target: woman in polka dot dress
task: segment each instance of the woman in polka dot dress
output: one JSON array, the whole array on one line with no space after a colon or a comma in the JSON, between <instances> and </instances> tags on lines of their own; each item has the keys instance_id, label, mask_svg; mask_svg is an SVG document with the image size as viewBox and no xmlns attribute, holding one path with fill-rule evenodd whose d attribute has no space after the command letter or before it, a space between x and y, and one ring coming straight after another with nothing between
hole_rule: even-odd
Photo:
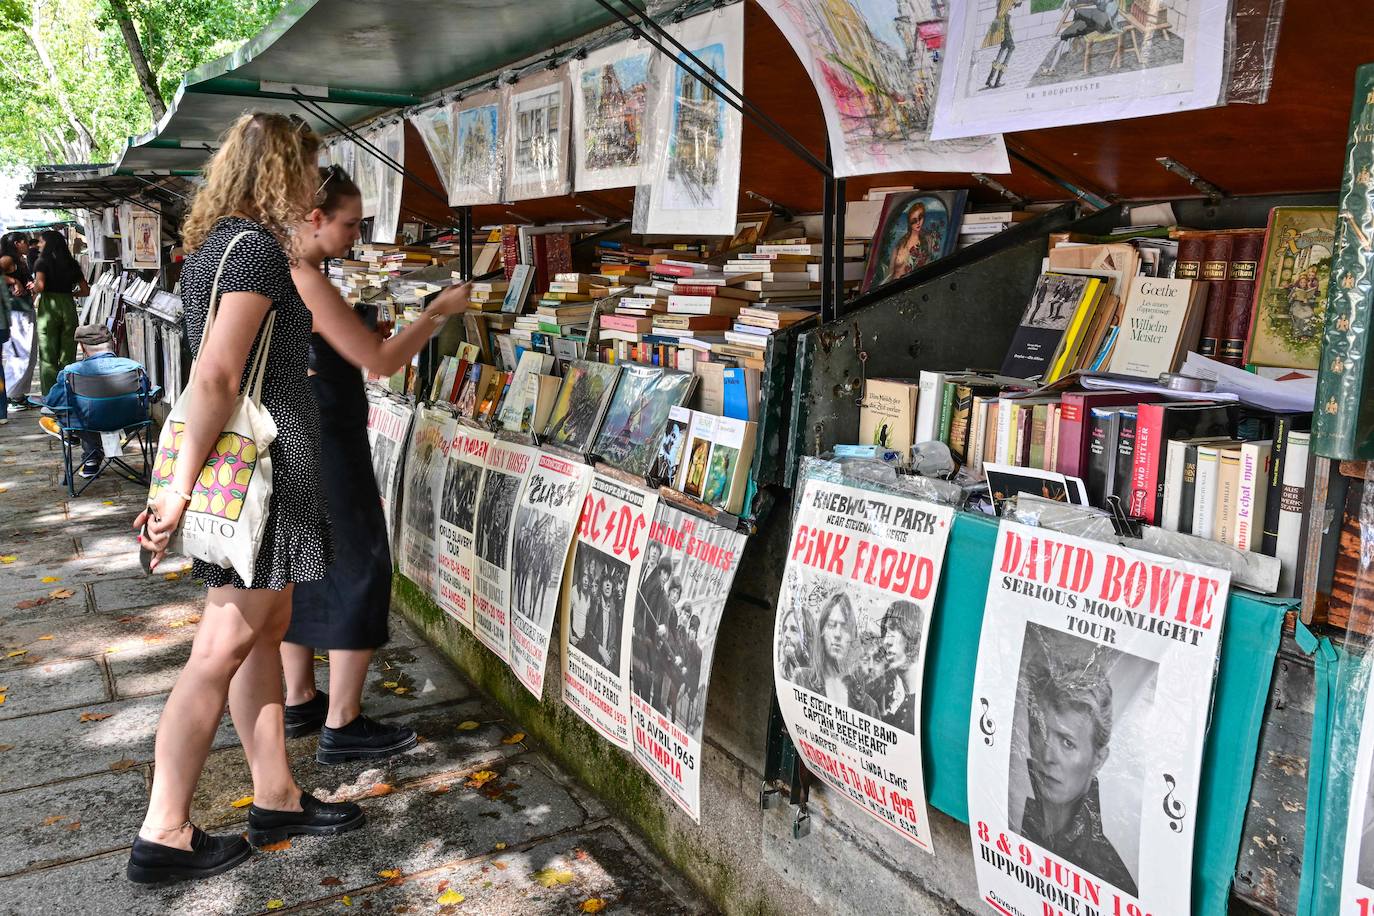
<instances>
[{"instance_id":1,"label":"woman in polka dot dress","mask_svg":"<svg viewBox=\"0 0 1374 916\"><path fill-rule=\"evenodd\" d=\"M332 561L332 546L319 474L319 413L306 374L312 319L290 279L290 229L312 209L318 188L318 140L301 121L279 115L255 114L239 118L206 168L206 184L195 197L182 232L189 254L181 278L188 339L199 363L174 475L134 523L145 528L139 541L159 562L189 500L192 486L244 386L267 314L276 313L261 401L279 428L271 447L273 490L252 583L244 583L234 572L196 561L194 573L210 587L190 657L167 701L158 729L150 804L127 865L128 878L141 883L209 877L247 860L252 850L240 835L211 837L190 823L190 803L226 701L252 773L254 802L249 812L248 841L259 846L299 834L332 835L361 827L365 817L357 804L323 804L300 790L290 771L285 749L280 641L290 621L294 583L320 580ZM222 263L217 316L208 339L202 339L214 278Z\"/></svg>"}]
</instances>

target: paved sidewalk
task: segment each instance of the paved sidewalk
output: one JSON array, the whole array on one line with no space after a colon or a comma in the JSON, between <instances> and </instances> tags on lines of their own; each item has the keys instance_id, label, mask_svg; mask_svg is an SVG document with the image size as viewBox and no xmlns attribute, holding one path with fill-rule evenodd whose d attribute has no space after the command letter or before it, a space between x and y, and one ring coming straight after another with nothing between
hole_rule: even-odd
<instances>
[{"instance_id":1,"label":"paved sidewalk","mask_svg":"<svg viewBox=\"0 0 1374 916\"><path fill-rule=\"evenodd\" d=\"M38 427L36 412L26 412L0 428L0 848L0 913L80 912L84 914L249 913L580 913L698 913L709 909L591 797L573 784L440 656L399 620L366 688L363 707L373 716L413 724L422 738L416 749L392 761L323 767L313 761L314 737L289 742L294 771L303 787L329 799L360 798L370 820L367 828L336 839L298 838L208 882L138 889L123 878L125 861L147 801L157 718L194 635L204 591L177 561L150 579L142 576L130 524L145 490L108 474L75 501L60 484L60 450ZM251 784L228 716L224 717L192 815L207 830L241 829Z\"/></svg>"}]
</instances>

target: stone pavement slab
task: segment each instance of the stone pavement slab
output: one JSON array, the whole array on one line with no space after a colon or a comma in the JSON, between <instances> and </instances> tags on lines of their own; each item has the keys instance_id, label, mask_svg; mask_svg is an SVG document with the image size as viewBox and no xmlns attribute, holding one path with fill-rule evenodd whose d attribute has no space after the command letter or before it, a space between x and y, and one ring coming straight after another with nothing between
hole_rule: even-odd
<instances>
[{"instance_id":1,"label":"stone pavement slab","mask_svg":"<svg viewBox=\"0 0 1374 916\"><path fill-rule=\"evenodd\" d=\"M147 796L144 772L134 769L69 781L55 786L38 787L0 795L0 843L6 851L0 859L0 877L29 869L73 860L128 846L139 827Z\"/></svg>"},{"instance_id":2,"label":"stone pavement slab","mask_svg":"<svg viewBox=\"0 0 1374 916\"><path fill-rule=\"evenodd\" d=\"M160 572L150 576L97 582L93 585L94 609L99 613L124 613L131 609L153 606L169 602L194 602L203 603L206 591L205 586L174 568L169 568L167 572L175 572L178 578L170 581L165 578L168 573Z\"/></svg>"},{"instance_id":3,"label":"stone pavement slab","mask_svg":"<svg viewBox=\"0 0 1374 916\"><path fill-rule=\"evenodd\" d=\"M99 661L92 659L80 659L71 661L58 661L19 668L0 675L0 685L6 698L0 709L0 721L38 713L100 703L110 699L105 672Z\"/></svg>"},{"instance_id":4,"label":"stone pavement slab","mask_svg":"<svg viewBox=\"0 0 1374 916\"><path fill-rule=\"evenodd\" d=\"M57 603L45 607L45 616L15 619L7 615L0 617L0 673L34 664L82 657L129 658L177 644L189 647L196 627L183 623L203 610L201 604L170 604L155 608L130 611L118 617L104 615L52 616L63 609ZM24 655L10 657L10 653L23 650ZM53 636L53 640L42 640L47 635Z\"/></svg>"}]
</instances>

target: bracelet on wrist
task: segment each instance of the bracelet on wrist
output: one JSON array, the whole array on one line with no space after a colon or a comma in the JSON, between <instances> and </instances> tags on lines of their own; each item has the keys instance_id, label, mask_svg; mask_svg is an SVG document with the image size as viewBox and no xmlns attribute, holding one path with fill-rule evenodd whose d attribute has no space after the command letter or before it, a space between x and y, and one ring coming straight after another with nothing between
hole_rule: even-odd
<instances>
[{"instance_id":1,"label":"bracelet on wrist","mask_svg":"<svg viewBox=\"0 0 1374 916\"><path fill-rule=\"evenodd\" d=\"M191 495L187 493L168 487L166 491L177 497L185 503L189 504L192 499Z\"/></svg>"}]
</instances>

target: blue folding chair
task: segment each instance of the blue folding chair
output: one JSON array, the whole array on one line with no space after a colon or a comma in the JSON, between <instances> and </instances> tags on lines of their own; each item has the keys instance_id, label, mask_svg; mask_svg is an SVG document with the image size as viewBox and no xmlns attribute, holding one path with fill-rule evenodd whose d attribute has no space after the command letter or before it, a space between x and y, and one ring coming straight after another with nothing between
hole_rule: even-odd
<instances>
[{"instance_id":1,"label":"blue folding chair","mask_svg":"<svg viewBox=\"0 0 1374 916\"><path fill-rule=\"evenodd\" d=\"M69 390L72 409L54 414L60 426L66 484L72 497L78 496L106 470L113 467L130 481L148 486L154 446L150 432L151 426L150 405L160 394L160 387L149 385L146 372L140 368L107 375L82 375L69 373L64 377ZM75 470L83 465L85 454L74 460L74 450L82 448L82 433L97 436L103 433L120 433L123 449L134 443L143 462L140 470L125 460L123 453L104 456L93 474L77 487Z\"/></svg>"}]
</instances>

